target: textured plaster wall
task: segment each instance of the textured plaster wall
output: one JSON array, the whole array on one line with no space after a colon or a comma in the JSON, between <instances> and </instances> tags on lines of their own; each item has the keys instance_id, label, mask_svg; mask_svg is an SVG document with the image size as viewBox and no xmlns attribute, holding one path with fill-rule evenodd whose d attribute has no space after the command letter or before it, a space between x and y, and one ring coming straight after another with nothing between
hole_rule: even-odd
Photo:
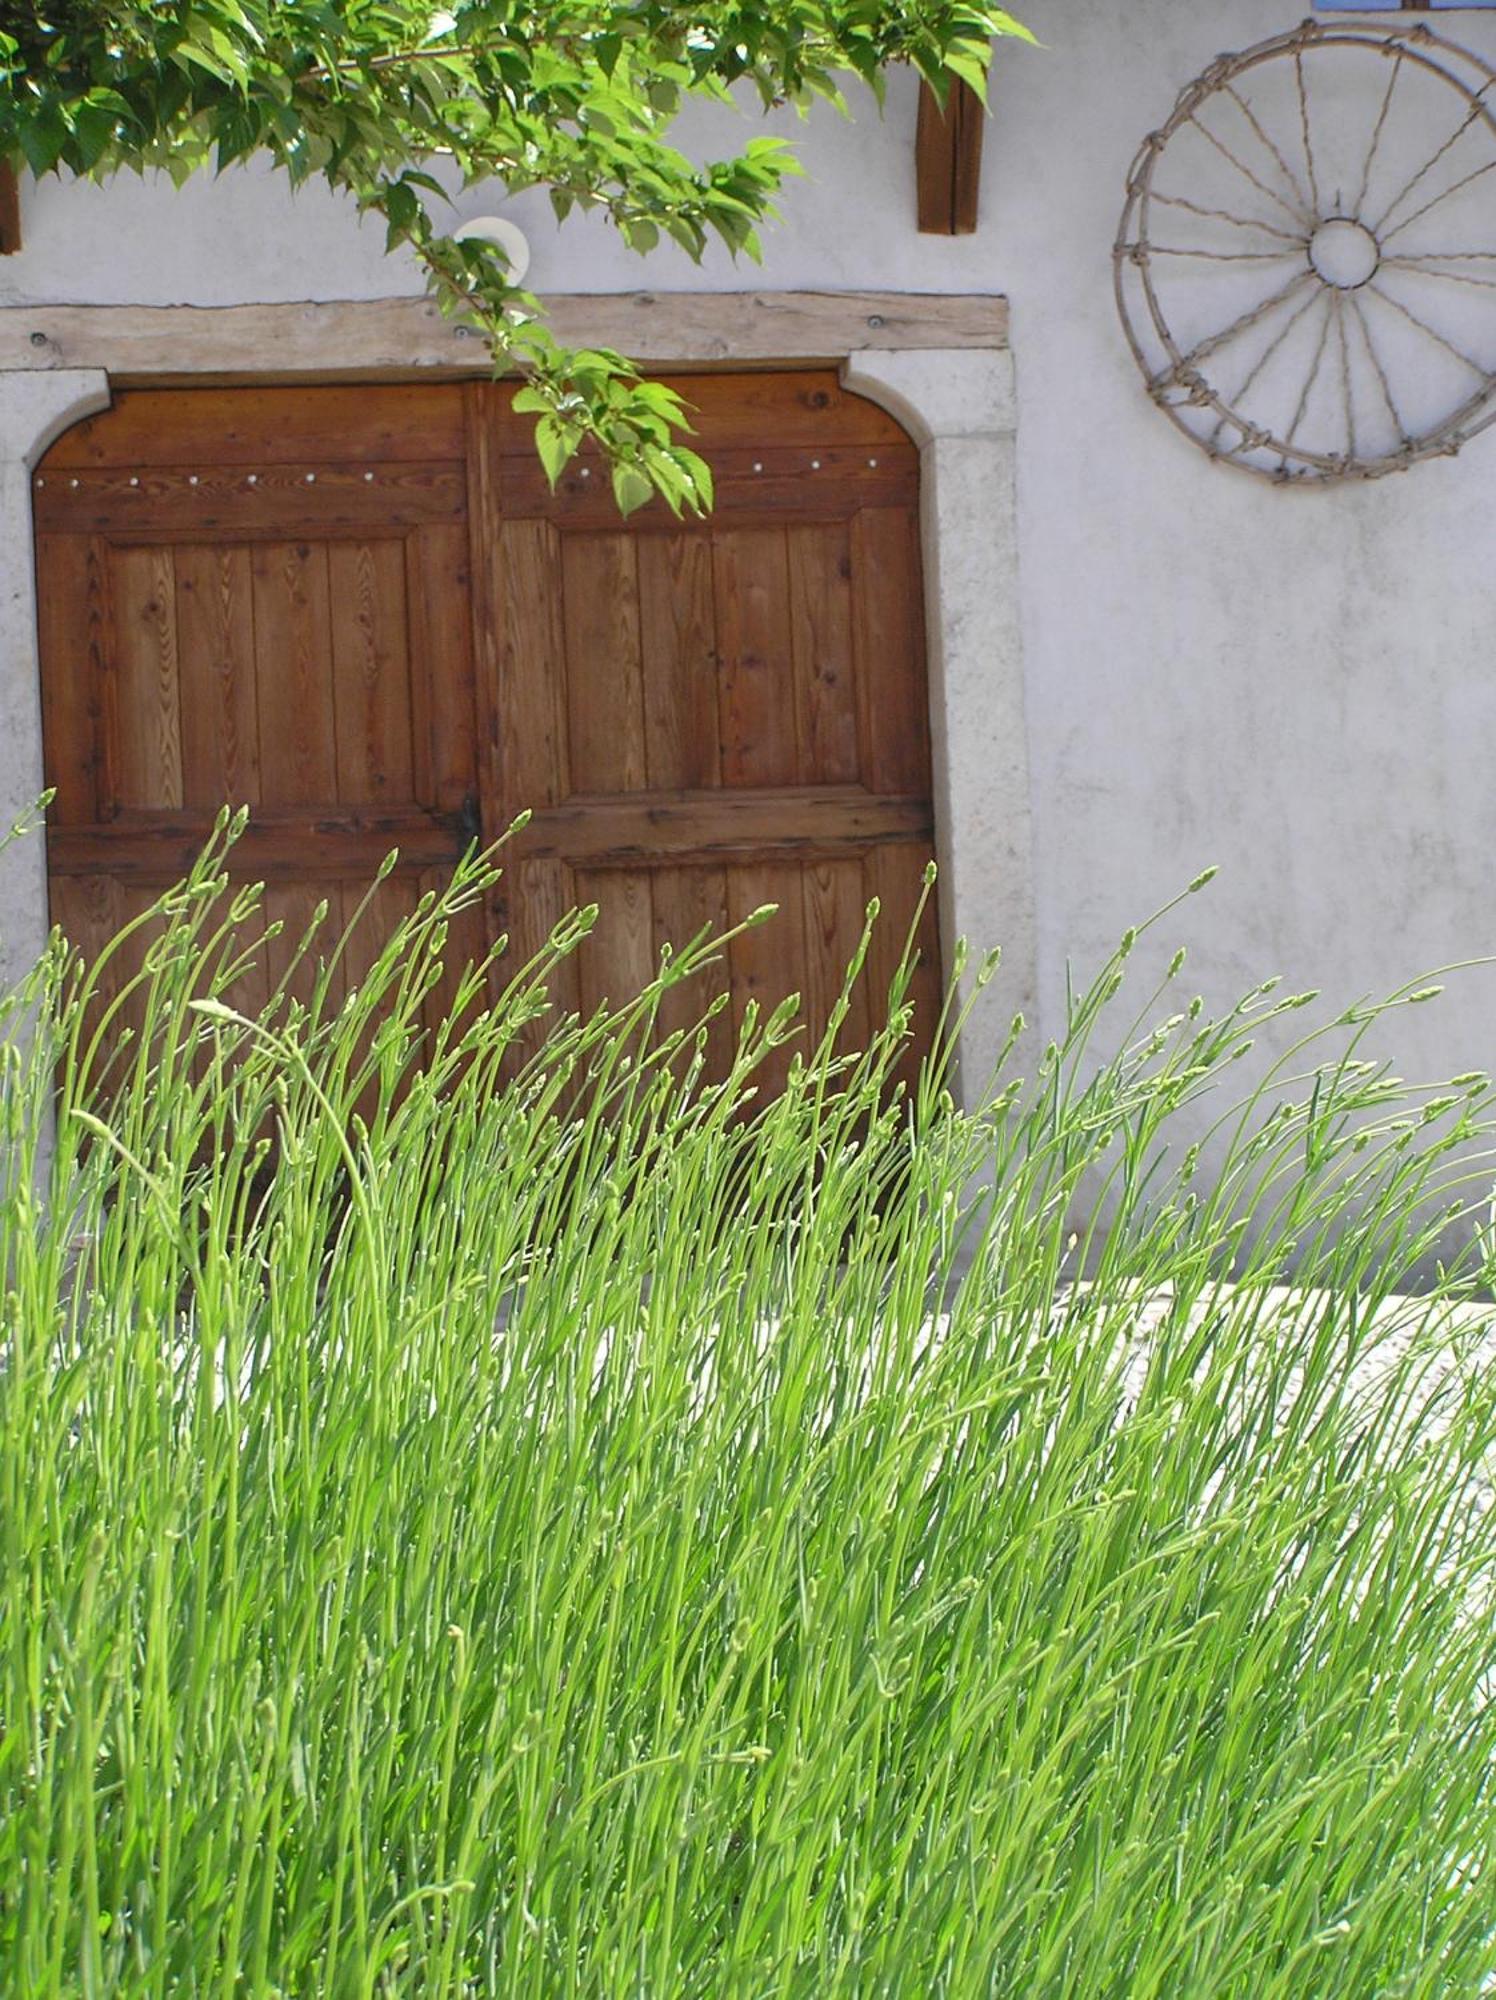
<instances>
[{"instance_id":1,"label":"textured plaster wall","mask_svg":"<svg viewBox=\"0 0 1496 2000\"><path fill-rule=\"evenodd\" d=\"M1210 463L1149 407L1115 321L1108 254L1136 144L1213 55L1293 25L1304 6L1235 0L1027 0L1043 51L1004 49L996 78L980 234L955 242L917 236L912 216L913 87L897 77L882 123L866 102L853 125L819 113L802 133L808 176L792 188L762 271L714 258L701 273L670 251L640 263L591 222L556 231L536 198L505 204L534 240L533 282L543 290L752 286L1004 291L1011 299L1017 390L1017 585L1033 828L1033 894L1043 1026L1054 1028L1067 958L1086 971L1121 930L1211 861L1222 865L1220 882L1171 921L1167 940L1190 943L1194 981L1216 1000L1273 971L1344 997L1496 946L1496 559L1496 431L1461 455L1367 487L1289 493ZM381 256L378 234L314 189L293 198L261 175L237 174L182 191L126 180L105 191L53 185L27 192L28 250L0 267L0 300L222 301L381 295L416 283ZM1394 1043L1404 1068L1462 1069L1496 1058L1496 974L1474 973L1442 1007L1413 1016ZM1496 55L1496 11L1445 15L1445 32ZM993 647L1013 648L1011 605L993 607ZM460 198L462 215L494 206L481 192ZM687 133L708 145L710 120Z\"/></svg>"}]
</instances>

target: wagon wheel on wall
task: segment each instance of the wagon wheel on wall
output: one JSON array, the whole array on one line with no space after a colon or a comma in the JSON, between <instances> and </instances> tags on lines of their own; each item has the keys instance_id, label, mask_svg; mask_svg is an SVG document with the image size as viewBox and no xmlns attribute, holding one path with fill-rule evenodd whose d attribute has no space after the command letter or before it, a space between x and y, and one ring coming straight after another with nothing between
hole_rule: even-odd
<instances>
[{"instance_id":1,"label":"wagon wheel on wall","mask_svg":"<svg viewBox=\"0 0 1496 2000\"><path fill-rule=\"evenodd\" d=\"M1451 454L1496 417L1496 68L1418 25L1398 32L1315 21L1215 63L1182 93L1168 121L1145 140L1132 167L1114 255L1117 299L1128 338L1154 401L1209 455L1280 481L1323 483L1380 476L1431 456Z\"/></svg>"}]
</instances>

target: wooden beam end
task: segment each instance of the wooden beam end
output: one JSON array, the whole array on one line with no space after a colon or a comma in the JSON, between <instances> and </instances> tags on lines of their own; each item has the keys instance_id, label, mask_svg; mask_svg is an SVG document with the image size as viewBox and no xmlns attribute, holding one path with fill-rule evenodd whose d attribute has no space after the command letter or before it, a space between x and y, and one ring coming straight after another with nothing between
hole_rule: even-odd
<instances>
[{"instance_id":1,"label":"wooden beam end","mask_svg":"<svg viewBox=\"0 0 1496 2000\"><path fill-rule=\"evenodd\" d=\"M0 161L0 255L15 254L22 246L20 203L18 175L13 164L7 161Z\"/></svg>"}]
</instances>

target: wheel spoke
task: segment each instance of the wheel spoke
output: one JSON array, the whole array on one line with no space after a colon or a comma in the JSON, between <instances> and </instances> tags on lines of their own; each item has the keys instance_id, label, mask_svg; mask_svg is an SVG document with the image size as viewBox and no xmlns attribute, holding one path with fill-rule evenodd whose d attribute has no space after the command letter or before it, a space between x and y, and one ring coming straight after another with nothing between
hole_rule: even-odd
<instances>
[{"instance_id":1,"label":"wheel spoke","mask_svg":"<svg viewBox=\"0 0 1496 2000\"><path fill-rule=\"evenodd\" d=\"M1334 295L1336 329L1338 337L1342 396L1346 431L1346 460L1355 460L1358 455L1349 344L1345 321L1345 294L1338 292Z\"/></svg>"},{"instance_id":2,"label":"wheel spoke","mask_svg":"<svg viewBox=\"0 0 1496 2000\"><path fill-rule=\"evenodd\" d=\"M1204 206L1181 196L1164 194L1152 187L1148 195L1149 202L1184 210L1204 218L1222 221L1238 228L1255 231L1292 244L1297 250L1306 247L1308 238L1301 232L1295 233L1253 217L1244 217L1223 209Z\"/></svg>"},{"instance_id":3,"label":"wheel spoke","mask_svg":"<svg viewBox=\"0 0 1496 2000\"><path fill-rule=\"evenodd\" d=\"M1358 299L1352 294L1350 303L1361 331L1362 337L1382 398L1395 432L1401 441L1406 441L1406 426L1395 402L1387 374L1372 339L1370 329Z\"/></svg>"},{"instance_id":4,"label":"wheel spoke","mask_svg":"<svg viewBox=\"0 0 1496 2000\"><path fill-rule=\"evenodd\" d=\"M1333 306L1327 297L1323 326L1295 413L1283 440L1285 446L1291 446L1305 414L1322 365L1335 315ZM1286 470L1286 454L1280 462Z\"/></svg>"},{"instance_id":5,"label":"wheel spoke","mask_svg":"<svg viewBox=\"0 0 1496 2000\"><path fill-rule=\"evenodd\" d=\"M1367 197L1372 171L1405 57L1405 52L1400 49L1392 65L1392 71L1373 131L1363 167L1361 182L1350 212L1358 217Z\"/></svg>"},{"instance_id":6,"label":"wheel spoke","mask_svg":"<svg viewBox=\"0 0 1496 2000\"><path fill-rule=\"evenodd\" d=\"M1406 269L1409 276L1441 280L1473 288L1496 289L1496 278L1482 278L1463 273L1429 268L1423 260L1394 257L1381 260L1384 266L1397 269Z\"/></svg>"},{"instance_id":7,"label":"wheel spoke","mask_svg":"<svg viewBox=\"0 0 1496 2000\"><path fill-rule=\"evenodd\" d=\"M1496 294L1496 68L1426 31L1317 21L1217 60L1181 93L1166 123L1144 141L1129 172L1115 255L1117 303L1150 394L1209 455L1276 480L1316 482L1375 476L1461 442L1496 416L1496 302L1450 297L1453 287ZM1417 123L1431 77L1437 79L1430 122ZM1484 135L1459 150L1478 122Z\"/></svg>"},{"instance_id":8,"label":"wheel spoke","mask_svg":"<svg viewBox=\"0 0 1496 2000\"><path fill-rule=\"evenodd\" d=\"M1491 380L1489 371L1412 310L1381 288L1372 280L1365 288L1417 328L1484 381Z\"/></svg>"},{"instance_id":9,"label":"wheel spoke","mask_svg":"<svg viewBox=\"0 0 1496 2000\"><path fill-rule=\"evenodd\" d=\"M1311 134L1307 92L1305 87L1302 50L1295 50L1294 65L1300 112L1301 131L1309 182L1312 210L1315 215L1322 213L1323 206L1319 191Z\"/></svg>"},{"instance_id":10,"label":"wheel spoke","mask_svg":"<svg viewBox=\"0 0 1496 2000\"><path fill-rule=\"evenodd\" d=\"M1237 402L1250 391L1275 355L1279 352L1291 334L1316 303L1317 293L1312 293L1287 320L1265 349L1242 382L1233 393L1232 402ZM1225 420L1219 419L1211 434L1211 443L1216 442L1223 428Z\"/></svg>"},{"instance_id":11,"label":"wheel spoke","mask_svg":"<svg viewBox=\"0 0 1496 2000\"><path fill-rule=\"evenodd\" d=\"M1264 319L1280 306L1285 304L1305 286L1313 282L1313 274L1306 270L1295 277L1289 284L1267 300L1251 308L1225 327L1199 342L1176 363L1153 378L1153 386L1159 386L1176 377L1180 370L1191 368L1199 361L1220 350Z\"/></svg>"},{"instance_id":12,"label":"wheel spoke","mask_svg":"<svg viewBox=\"0 0 1496 2000\"><path fill-rule=\"evenodd\" d=\"M1312 218L1293 207L1272 189L1192 112L1189 120L1208 142L1256 188L1294 221L1302 225L1312 224Z\"/></svg>"},{"instance_id":13,"label":"wheel spoke","mask_svg":"<svg viewBox=\"0 0 1496 2000\"><path fill-rule=\"evenodd\" d=\"M1381 238L1384 243L1390 241L1437 206L1496 168L1495 159L1474 170L1428 201Z\"/></svg>"},{"instance_id":14,"label":"wheel spoke","mask_svg":"<svg viewBox=\"0 0 1496 2000\"><path fill-rule=\"evenodd\" d=\"M1469 130L1484 110L1480 100L1488 84L1476 95L1466 116L1434 154L1417 170L1383 211L1376 223L1368 225L1379 239L1392 216L1413 191Z\"/></svg>"},{"instance_id":15,"label":"wheel spoke","mask_svg":"<svg viewBox=\"0 0 1496 2000\"><path fill-rule=\"evenodd\" d=\"M1247 100L1228 82L1223 87L1223 93L1236 103L1259 140L1280 169L1297 202L1303 205L1306 215L1313 213L1309 197L1283 153L1266 132Z\"/></svg>"},{"instance_id":16,"label":"wheel spoke","mask_svg":"<svg viewBox=\"0 0 1496 2000\"><path fill-rule=\"evenodd\" d=\"M1121 246L1129 253L1136 251L1143 252L1149 257L1170 257L1218 262L1259 262L1301 260L1304 254L1300 247L1271 251L1222 252L1184 246L1139 243Z\"/></svg>"}]
</instances>

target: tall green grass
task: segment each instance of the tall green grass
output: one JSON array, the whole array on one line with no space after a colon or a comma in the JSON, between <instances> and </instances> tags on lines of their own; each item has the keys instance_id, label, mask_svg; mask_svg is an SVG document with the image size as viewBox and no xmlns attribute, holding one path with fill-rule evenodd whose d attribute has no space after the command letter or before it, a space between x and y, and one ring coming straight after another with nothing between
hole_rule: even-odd
<instances>
[{"instance_id":1,"label":"tall green grass","mask_svg":"<svg viewBox=\"0 0 1496 2000\"><path fill-rule=\"evenodd\" d=\"M420 1005L454 907L482 892L480 860L416 914L342 1009L280 1001L252 1023L223 1006L244 909L223 888L221 838L178 892L144 970L146 1025L99 1087L93 981L57 946L12 1003L3 1075L5 1300L0 1395L0 1988L16 1995L1085 1996L1477 1995L1495 1972L1490 1463L1496 1404L1480 1306L1492 1256L1478 1200L1493 1101L1480 1078L1418 1095L1359 1053L1416 995L1329 1022L1243 1095L1239 1054L1300 1005L1263 987L1219 1019L1162 991L1126 1002L1127 939L1029 1082L960 1113L938 1055L912 1093L890 1087L905 1025L897 981L882 1034L856 1061L801 1047L782 1097L745 1119L756 1066L790 1021L748 1023L729 1083L704 1087L684 1044L649 1039L662 991L711 954L707 940L599 1018L560 1022L517 1076L503 1066L583 917L488 1004L476 975L418 1075ZM1467 1248L1416 1301L1392 1289L1451 1236ZM1216 1122L1209 1180L1169 1135Z\"/></svg>"}]
</instances>

